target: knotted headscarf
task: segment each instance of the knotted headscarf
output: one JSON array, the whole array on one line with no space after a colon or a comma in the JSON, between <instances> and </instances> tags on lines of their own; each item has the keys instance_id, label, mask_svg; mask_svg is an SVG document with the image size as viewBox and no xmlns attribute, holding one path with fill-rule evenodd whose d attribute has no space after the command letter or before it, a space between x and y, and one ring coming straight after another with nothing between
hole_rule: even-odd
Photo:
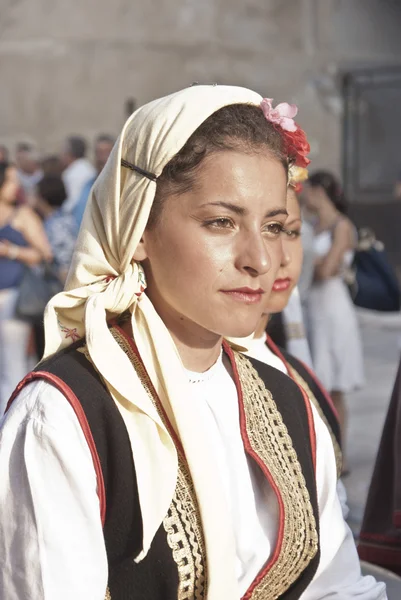
<instances>
[{"instance_id":1,"label":"knotted headscarf","mask_svg":"<svg viewBox=\"0 0 401 600\"><path fill-rule=\"evenodd\" d=\"M172 338L143 289L141 267L132 258L145 229L156 191L156 181L121 165L122 159L158 177L165 166L184 145L193 132L213 113L224 106L237 103L248 103L259 106L263 98L256 93L244 88L224 86L195 86L142 106L128 119L104 169L93 186L79 235L66 289L51 300L45 313L46 357L85 335L90 359L103 378L122 415L129 434L135 465L143 525L143 550L137 561L146 556L154 536L167 513L175 490L177 473L177 453L173 441L145 390L129 359L110 333L107 323L109 317L130 309L135 343L162 404L182 444L194 484L201 514L208 564L208 600L239 597L234 569L235 547L224 498L213 457L209 452L206 432L191 400L186 375Z\"/></svg>"}]
</instances>

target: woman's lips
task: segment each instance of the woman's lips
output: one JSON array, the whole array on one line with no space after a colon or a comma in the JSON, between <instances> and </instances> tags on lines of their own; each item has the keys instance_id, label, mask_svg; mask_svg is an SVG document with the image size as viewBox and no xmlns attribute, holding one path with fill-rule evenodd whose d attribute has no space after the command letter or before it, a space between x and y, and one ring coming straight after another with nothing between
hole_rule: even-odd
<instances>
[{"instance_id":1,"label":"woman's lips","mask_svg":"<svg viewBox=\"0 0 401 600\"><path fill-rule=\"evenodd\" d=\"M254 304L260 302L264 293L264 290L260 288L256 290L247 287L230 290L221 290L224 294L239 302L250 304Z\"/></svg>"},{"instance_id":2,"label":"woman's lips","mask_svg":"<svg viewBox=\"0 0 401 600\"><path fill-rule=\"evenodd\" d=\"M288 290L291 284L291 279L289 278L286 278L282 279L276 279L272 287L272 291L274 291L279 292Z\"/></svg>"}]
</instances>

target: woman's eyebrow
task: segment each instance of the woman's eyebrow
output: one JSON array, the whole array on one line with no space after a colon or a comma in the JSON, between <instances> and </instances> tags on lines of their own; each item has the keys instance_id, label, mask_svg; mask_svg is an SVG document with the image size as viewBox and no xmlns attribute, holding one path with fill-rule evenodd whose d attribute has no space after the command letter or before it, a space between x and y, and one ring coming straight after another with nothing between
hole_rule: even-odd
<instances>
[{"instance_id":1,"label":"woman's eyebrow","mask_svg":"<svg viewBox=\"0 0 401 600\"><path fill-rule=\"evenodd\" d=\"M210 206L217 206L225 208L240 216L244 216L248 214L249 210L245 207L230 203L222 201L217 201L219 202L214 202L208 203L201 205L201 207ZM269 211L265 214L265 218L272 217L280 215L288 216L288 212L282 208L277 208Z\"/></svg>"},{"instance_id":2,"label":"woman's eyebrow","mask_svg":"<svg viewBox=\"0 0 401 600\"><path fill-rule=\"evenodd\" d=\"M299 221L302 225L302 219L300 218L295 218L291 220L290 220L284 224L287 226L288 225L291 225Z\"/></svg>"},{"instance_id":3,"label":"woman's eyebrow","mask_svg":"<svg viewBox=\"0 0 401 600\"><path fill-rule=\"evenodd\" d=\"M244 207L234 204L222 201L218 201L216 202L212 202L201 205L201 207L210 206L219 206L231 211L236 214L242 216L246 215L249 211Z\"/></svg>"}]
</instances>

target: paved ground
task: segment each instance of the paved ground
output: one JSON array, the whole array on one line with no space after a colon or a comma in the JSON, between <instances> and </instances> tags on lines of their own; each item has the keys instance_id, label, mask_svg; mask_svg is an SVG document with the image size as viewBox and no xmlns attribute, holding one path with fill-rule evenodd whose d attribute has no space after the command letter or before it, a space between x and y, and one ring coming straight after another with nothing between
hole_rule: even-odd
<instances>
[{"instance_id":1,"label":"paved ground","mask_svg":"<svg viewBox=\"0 0 401 600\"><path fill-rule=\"evenodd\" d=\"M356 535L359 531L368 489L383 425L401 351L401 315L377 315L364 311L359 314L364 347L367 385L361 390L352 394L348 398L349 418L347 450L350 474L344 481L347 491L350 510L349 523Z\"/></svg>"}]
</instances>

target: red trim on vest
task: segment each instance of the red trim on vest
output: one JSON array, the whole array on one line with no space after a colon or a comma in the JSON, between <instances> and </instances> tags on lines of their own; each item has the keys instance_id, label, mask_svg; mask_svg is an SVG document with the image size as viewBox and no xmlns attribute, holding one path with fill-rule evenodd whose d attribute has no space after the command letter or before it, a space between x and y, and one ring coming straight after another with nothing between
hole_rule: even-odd
<instances>
[{"instance_id":1,"label":"red trim on vest","mask_svg":"<svg viewBox=\"0 0 401 600\"><path fill-rule=\"evenodd\" d=\"M325 398L338 422L339 420L339 416L336 408L331 397L321 382L317 377L315 373L305 363L299 359L297 359L302 365L309 374L314 381Z\"/></svg>"},{"instance_id":2,"label":"red trim on vest","mask_svg":"<svg viewBox=\"0 0 401 600\"><path fill-rule=\"evenodd\" d=\"M397 572L400 573L401 561L401 548L388 548L372 545L359 545L357 549L360 559L370 563L385 567L391 570L395 567L397 568Z\"/></svg>"},{"instance_id":3,"label":"red trim on vest","mask_svg":"<svg viewBox=\"0 0 401 600\"><path fill-rule=\"evenodd\" d=\"M243 398L241 385L237 368L235 362L233 352L227 342L223 341L223 348L230 360L233 371L234 380L237 389L240 418L240 428L245 450L248 455L252 457L261 469L264 475L269 482L277 498L279 509L279 526L276 546L272 557L259 573L241 600L249 600L255 588L259 585L273 565L277 560L280 553L283 541L285 515L283 502L280 491L267 467L254 451L251 446L246 429L245 420L245 413L243 405Z\"/></svg>"},{"instance_id":4,"label":"red trim on vest","mask_svg":"<svg viewBox=\"0 0 401 600\"><path fill-rule=\"evenodd\" d=\"M36 371L28 374L18 385L7 404L6 411L7 412L13 401L25 385L35 380L45 380L59 390L65 397L73 409L81 427L91 453L97 481L97 493L99 498L102 527L104 526L106 513L106 498L104 480L100 460L97 451L87 419L81 404L76 396L68 385L58 377L46 371Z\"/></svg>"},{"instance_id":5,"label":"red trim on vest","mask_svg":"<svg viewBox=\"0 0 401 600\"><path fill-rule=\"evenodd\" d=\"M360 540L362 543L365 539L368 543L370 541L374 542L385 543L395 545L399 545L401 551L401 538L398 536L391 536L380 534L360 533Z\"/></svg>"},{"instance_id":6,"label":"red trim on vest","mask_svg":"<svg viewBox=\"0 0 401 600\"><path fill-rule=\"evenodd\" d=\"M393 523L397 528L401 528L401 510L395 510L393 514Z\"/></svg>"},{"instance_id":7,"label":"red trim on vest","mask_svg":"<svg viewBox=\"0 0 401 600\"><path fill-rule=\"evenodd\" d=\"M314 469L316 475L316 457L317 449L316 434L313 414L310 401L305 391L290 375L291 371L291 367L280 350L273 341L267 333L266 335L266 344L273 352L277 357L281 359L285 366L287 371L288 376L290 376L297 385L300 390L301 390L305 404L308 420L311 445L312 457Z\"/></svg>"}]
</instances>

